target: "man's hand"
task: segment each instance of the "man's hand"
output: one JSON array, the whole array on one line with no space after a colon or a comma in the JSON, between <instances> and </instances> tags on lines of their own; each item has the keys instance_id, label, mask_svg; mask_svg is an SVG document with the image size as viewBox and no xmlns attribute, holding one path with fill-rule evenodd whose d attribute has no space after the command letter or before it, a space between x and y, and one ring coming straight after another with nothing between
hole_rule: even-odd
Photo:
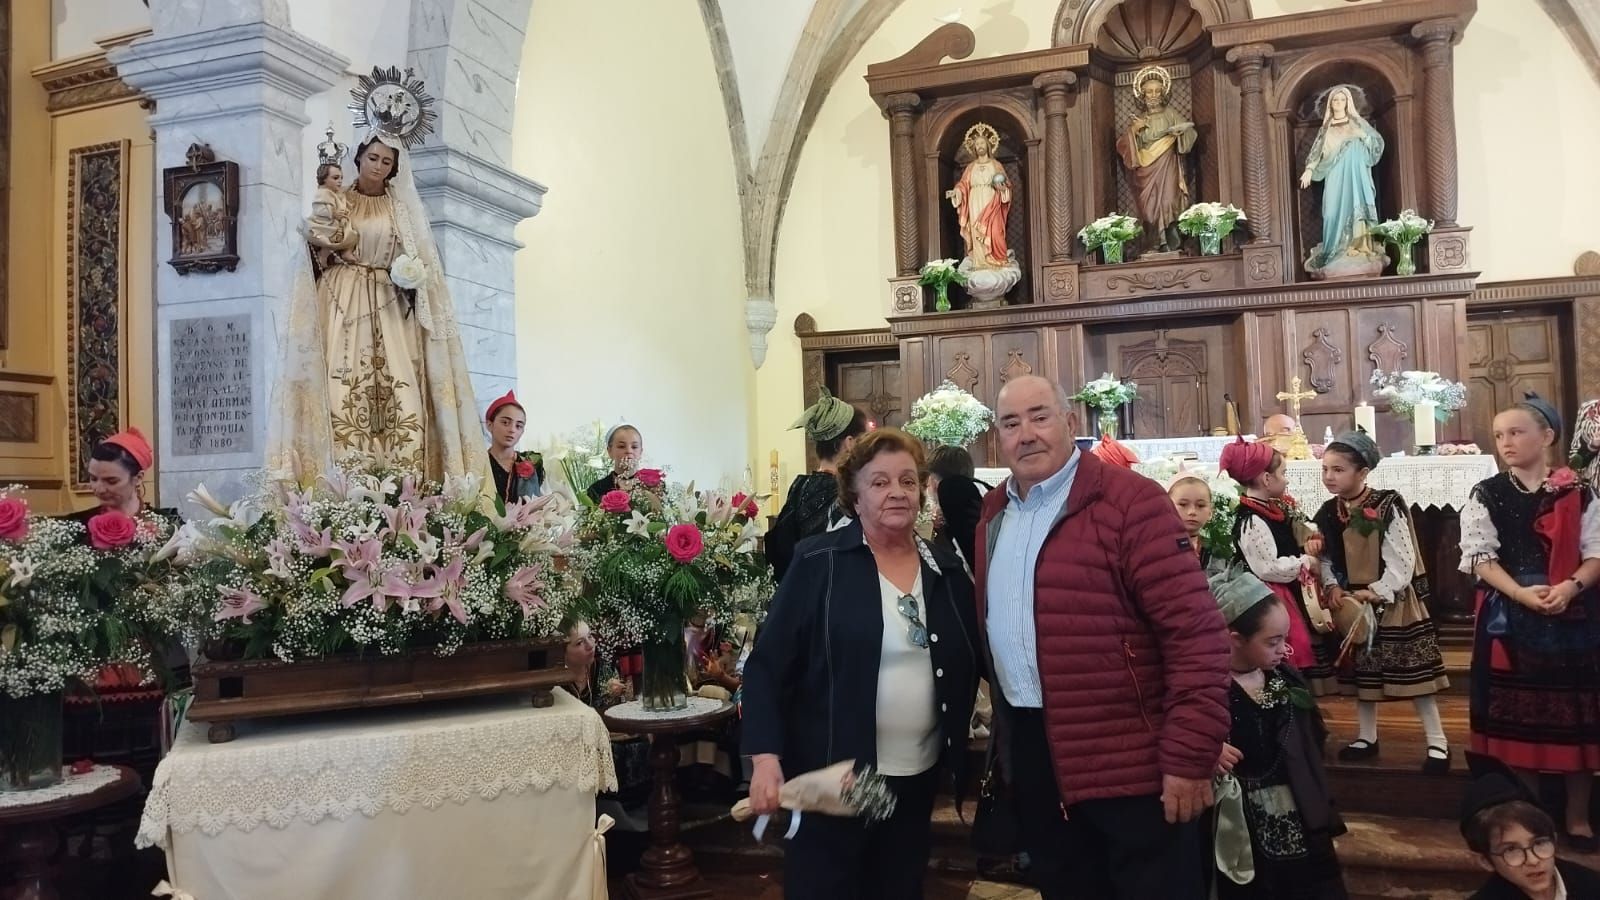
<instances>
[{"instance_id":1,"label":"man's hand","mask_svg":"<svg viewBox=\"0 0 1600 900\"><path fill-rule=\"evenodd\" d=\"M1216 774L1226 774L1231 773L1235 765L1242 760L1242 752L1232 745L1224 742L1216 769Z\"/></svg>"},{"instance_id":2,"label":"man's hand","mask_svg":"<svg viewBox=\"0 0 1600 900\"><path fill-rule=\"evenodd\" d=\"M1163 775L1163 788L1161 797L1164 807L1166 821L1170 824L1185 823L1192 821L1214 802L1211 779L1188 779L1170 775Z\"/></svg>"},{"instance_id":3,"label":"man's hand","mask_svg":"<svg viewBox=\"0 0 1600 900\"><path fill-rule=\"evenodd\" d=\"M763 753L752 758L754 769L749 788L749 794L752 811L759 815L769 815L779 810L780 794L784 780L779 756Z\"/></svg>"}]
</instances>

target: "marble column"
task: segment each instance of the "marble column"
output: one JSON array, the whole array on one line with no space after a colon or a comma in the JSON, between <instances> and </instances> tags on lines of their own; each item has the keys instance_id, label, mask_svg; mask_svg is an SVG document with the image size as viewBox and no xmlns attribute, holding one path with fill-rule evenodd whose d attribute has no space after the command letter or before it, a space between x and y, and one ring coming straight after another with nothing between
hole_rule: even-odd
<instances>
[{"instance_id":1,"label":"marble column","mask_svg":"<svg viewBox=\"0 0 1600 900\"><path fill-rule=\"evenodd\" d=\"M522 245L513 236L518 223L538 213L546 187L511 170L511 151L517 77L531 0L412 0L408 61L439 103L437 132L411 154L418 188L427 207L462 328L462 340L479 407L516 385L518 340L513 259ZM523 343L532 343L537 335L523 335Z\"/></svg>"},{"instance_id":2,"label":"marble column","mask_svg":"<svg viewBox=\"0 0 1600 900\"><path fill-rule=\"evenodd\" d=\"M917 109L922 99L916 93L897 93L886 97L885 109L891 120L891 163L893 182L893 204L896 238L896 274L903 277L917 275L924 262L918 222L920 214L917 201L917 157L914 142Z\"/></svg>"},{"instance_id":3,"label":"marble column","mask_svg":"<svg viewBox=\"0 0 1600 900\"><path fill-rule=\"evenodd\" d=\"M1415 25L1411 34L1421 42L1424 68L1424 156L1427 170L1428 198L1437 228L1451 228L1457 224L1458 206L1457 182L1458 178L1457 145L1453 96L1453 42L1459 38L1460 30L1454 20L1434 20Z\"/></svg>"},{"instance_id":4,"label":"marble column","mask_svg":"<svg viewBox=\"0 0 1600 900\"><path fill-rule=\"evenodd\" d=\"M1272 195L1267 154L1267 119L1263 94L1262 73L1266 62L1273 55L1273 49L1269 44L1257 43L1235 47L1228 52L1227 59L1239 71L1242 106L1241 125L1243 152L1243 171L1246 213L1253 243L1270 243L1272 238Z\"/></svg>"},{"instance_id":5,"label":"marble column","mask_svg":"<svg viewBox=\"0 0 1600 900\"><path fill-rule=\"evenodd\" d=\"M292 31L285 0L150 0L152 34L108 54L122 80L156 102L149 121L155 137L156 220L136 226L156 231L156 314L159 504L178 506L189 489L204 481L223 500L248 491L247 476L263 467L272 386L277 381L280 325L285 318L294 270L305 250L297 233L308 172L301 152L306 98L335 84L347 60ZM236 162L239 170L238 265L233 272L181 275L165 262L173 253L170 219L162 206L161 169L182 165L191 144L209 144L217 159Z\"/></svg>"}]
</instances>

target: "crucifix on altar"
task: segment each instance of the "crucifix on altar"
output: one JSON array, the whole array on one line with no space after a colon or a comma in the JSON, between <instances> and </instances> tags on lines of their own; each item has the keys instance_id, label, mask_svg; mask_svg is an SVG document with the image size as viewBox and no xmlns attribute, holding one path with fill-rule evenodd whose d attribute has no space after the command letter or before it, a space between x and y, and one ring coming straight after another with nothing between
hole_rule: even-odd
<instances>
[{"instance_id":1,"label":"crucifix on altar","mask_svg":"<svg viewBox=\"0 0 1600 900\"><path fill-rule=\"evenodd\" d=\"M1302 391L1302 379L1296 376L1291 379L1290 390L1276 393L1276 400L1289 403L1289 414L1295 424L1289 447L1285 455L1288 460L1302 460L1311 458L1309 444L1301 424L1301 401L1314 399L1319 395L1314 391Z\"/></svg>"}]
</instances>

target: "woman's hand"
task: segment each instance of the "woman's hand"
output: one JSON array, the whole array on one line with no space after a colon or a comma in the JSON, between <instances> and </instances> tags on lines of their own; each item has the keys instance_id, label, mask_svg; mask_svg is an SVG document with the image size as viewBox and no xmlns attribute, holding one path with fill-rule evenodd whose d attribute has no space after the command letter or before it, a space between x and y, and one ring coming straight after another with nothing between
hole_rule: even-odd
<instances>
[{"instance_id":1,"label":"woman's hand","mask_svg":"<svg viewBox=\"0 0 1600 900\"><path fill-rule=\"evenodd\" d=\"M1216 774L1227 774L1232 772L1235 765L1242 760L1242 752L1232 745L1224 742L1221 753L1215 770Z\"/></svg>"},{"instance_id":2,"label":"woman's hand","mask_svg":"<svg viewBox=\"0 0 1600 900\"><path fill-rule=\"evenodd\" d=\"M780 795L784 780L779 756L769 754L762 754L753 758L754 769L750 783L749 794L752 810L758 815L769 815L775 813L779 808Z\"/></svg>"}]
</instances>

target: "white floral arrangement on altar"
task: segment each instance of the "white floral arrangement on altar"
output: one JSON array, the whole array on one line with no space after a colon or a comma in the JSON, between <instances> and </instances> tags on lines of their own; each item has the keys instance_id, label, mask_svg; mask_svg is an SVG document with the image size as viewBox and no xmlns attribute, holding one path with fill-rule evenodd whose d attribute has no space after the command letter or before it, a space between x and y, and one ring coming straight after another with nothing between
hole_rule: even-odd
<instances>
[{"instance_id":1,"label":"white floral arrangement on altar","mask_svg":"<svg viewBox=\"0 0 1600 900\"><path fill-rule=\"evenodd\" d=\"M935 311L944 312L949 310L948 289L951 284L963 285L967 284L967 276L959 270L959 261L954 259L938 259L927 262L919 271L919 284L923 286L931 286L935 288L936 298Z\"/></svg>"},{"instance_id":2,"label":"white floral arrangement on altar","mask_svg":"<svg viewBox=\"0 0 1600 900\"><path fill-rule=\"evenodd\" d=\"M1102 413L1114 413L1122 406L1138 398L1136 385L1117 379L1109 373L1103 373L1101 378L1090 381L1076 394L1070 398L1078 402L1082 402Z\"/></svg>"},{"instance_id":3,"label":"white floral arrangement on altar","mask_svg":"<svg viewBox=\"0 0 1600 900\"><path fill-rule=\"evenodd\" d=\"M1435 223L1416 214L1414 210L1406 209L1396 218L1371 226L1370 233L1396 245L1413 245L1432 230Z\"/></svg>"},{"instance_id":4,"label":"white floral arrangement on altar","mask_svg":"<svg viewBox=\"0 0 1600 900\"><path fill-rule=\"evenodd\" d=\"M1376 388L1373 393L1375 398L1387 400L1394 415L1409 421L1413 420L1416 405L1426 400L1435 404L1434 415L1439 423L1447 422L1454 412L1466 406L1467 398L1464 384L1445 379L1435 372L1411 370L1385 373L1381 370L1375 370L1370 381Z\"/></svg>"},{"instance_id":5,"label":"white floral arrangement on altar","mask_svg":"<svg viewBox=\"0 0 1600 900\"><path fill-rule=\"evenodd\" d=\"M994 420L994 413L973 395L947 379L938 388L915 401L912 407L910 420L904 428L907 432L930 444L966 447L988 430Z\"/></svg>"},{"instance_id":6,"label":"white floral arrangement on altar","mask_svg":"<svg viewBox=\"0 0 1600 900\"><path fill-rule=\"evenodd\" d=\"M564 612L565 579L554 558L569 541L575 506L562 492L488 508L479 476L452 477L442 486L405 471L351 467L331 471L302 493L282 484L269 484L250 498L225 506L200 487L187 498L211 514L210 521L185 524L164 549L181 567L159 610L167 625L187 643L247 659L274 657L287 662L356 650L391 655L422 648L447 656L464 645L482 641L555 635Z\"/></svg>"},{"instance_id":7,"label":"white floral arrangement on altar","mask_svg":"<svg viewBox=\"0 0 1600 900\"><path fill-rule=\"evenodd\" d=\"M1077 235L1088 251L1093 251L1107 244L1121 244L1136 238L1142 233L1139 220L1126 214L1114 213L1098 219L1082 228Z\"/></svg>"},{"instance_id":8,"label":"white floral arrangement on altar","mask_svg":"<svg viewBox=\"0 0 1600 900\"><path fill-rule=\"evenodd\" d=\"M1234 205L1217 202L1199 202L1180 213L1177 221L1179 229L1184 234L1195 237L1210 235L1220 239L1229 235L1234 229L1237 222L1247 221L1245 214Z\"/></svg>"}]
</instances>

